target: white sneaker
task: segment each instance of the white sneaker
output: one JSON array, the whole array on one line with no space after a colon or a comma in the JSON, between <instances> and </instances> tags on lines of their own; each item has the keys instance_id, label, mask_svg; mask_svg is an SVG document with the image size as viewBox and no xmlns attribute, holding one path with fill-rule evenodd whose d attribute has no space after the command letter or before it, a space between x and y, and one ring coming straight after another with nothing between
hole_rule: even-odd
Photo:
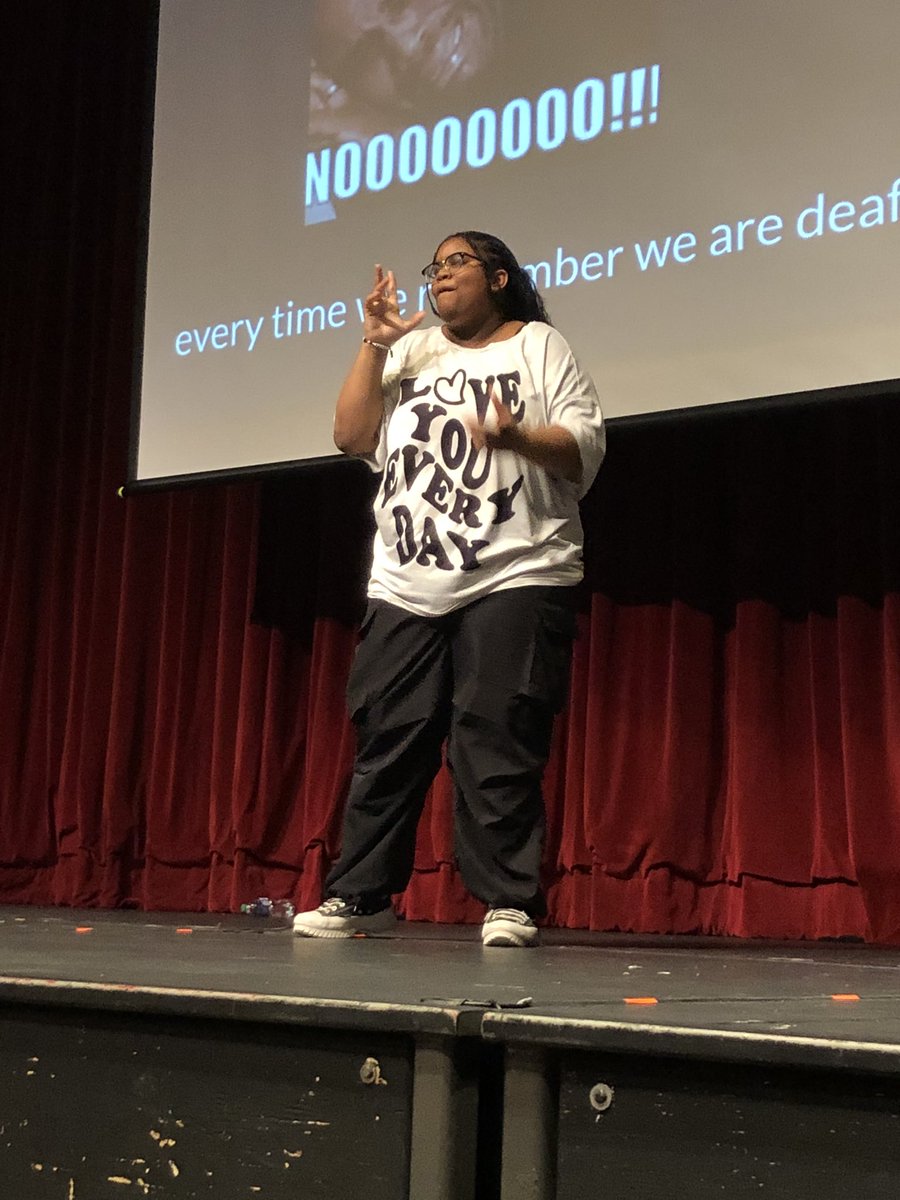
<instances>
[{"instance_id":1,"label":"white sneaker","mask_svg":"<svg viewBox=\"0 0 900 1200\"><path fill-rule=\"evenodd\" d=\"M536 946L539 942L539 931L533 919L523 911L510 908L499 908L488 911L482 924L482 943L486 946L503 946L526 947Z\"/></svg>"},{"instance_id":2,"label":"white sneaker","mask_svg":"<svg viewBox=\"0 0 900 1200\"><path fill-rule=\"evenodd\" d=\"M383 933L393 929L397 921L396 915L390 905L378 912L372 913L363 912L357 904L350 903L338 897L333 897L324 901L317 909L297 914L292 922L294 935L318 938L348 938L359 935Z\"/></svg>"}]
</instances>

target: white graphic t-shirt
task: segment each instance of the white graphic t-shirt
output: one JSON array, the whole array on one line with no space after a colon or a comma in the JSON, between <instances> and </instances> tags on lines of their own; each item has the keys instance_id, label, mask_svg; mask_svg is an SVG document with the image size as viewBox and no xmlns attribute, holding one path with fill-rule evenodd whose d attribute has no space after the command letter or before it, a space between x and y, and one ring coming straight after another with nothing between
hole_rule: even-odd
<instances>
[{"instance_id":1,"label":"white graphic t-shirt","mask_svg":"<svg viewBox=\"0 0 900 1200\"><path fill-rule=\"evenodd\" d=\"M558 331L541 322L529 322L512 338L473 350L450 343L439 327L408 333L395 344L384 373L385 412L379 446L369 463L383 475L374 506L377 528L368 594L424 616L441 615L499 589L529 585L572 585L582 579L582 531L577 503L593 481L605 450L605 431L596 390ZM495 393L517 421L535 427L560 424L576 438L584 471L578 485L555 476L512 451L473 448L466 422L492 413L491 394Z\"/></svg>"}]
</instances>

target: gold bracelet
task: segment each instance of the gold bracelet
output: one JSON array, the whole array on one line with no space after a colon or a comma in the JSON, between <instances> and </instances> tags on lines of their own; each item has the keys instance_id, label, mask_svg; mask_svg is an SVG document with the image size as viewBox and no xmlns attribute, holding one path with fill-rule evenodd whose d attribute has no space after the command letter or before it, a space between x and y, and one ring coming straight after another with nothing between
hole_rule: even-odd
<instances>
[{"instance_id":1,"label":"gold bracelet","mask_svg":"<svg viewBox=\"0 0 900 1200\"><path fill-rule=\"evenodd\" d=\"M385 344L373 340L366 337L362 339L364 344L367 344L384 351L391 355L391 347Z\"/></svg>"}]
</instances>

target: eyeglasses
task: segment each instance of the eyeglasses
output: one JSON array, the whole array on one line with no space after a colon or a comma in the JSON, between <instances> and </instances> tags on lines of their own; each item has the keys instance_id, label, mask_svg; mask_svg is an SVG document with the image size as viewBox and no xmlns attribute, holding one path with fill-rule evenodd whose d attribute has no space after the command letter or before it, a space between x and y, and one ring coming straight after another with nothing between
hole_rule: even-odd
<instances>
[{"instance_id":1,"label":"eyeglasses","mask_svg":"<svg viewBox=\"0 0 900 1200\"><path fill-rule=\"evenodd\" d=\"M468 258L481 263L485 261L473 254L465 252L456 252L439 261L433 261L423 268L421 273L430 284L444 267L454 274L461 269Z\"/></svg>"}]
</instances>

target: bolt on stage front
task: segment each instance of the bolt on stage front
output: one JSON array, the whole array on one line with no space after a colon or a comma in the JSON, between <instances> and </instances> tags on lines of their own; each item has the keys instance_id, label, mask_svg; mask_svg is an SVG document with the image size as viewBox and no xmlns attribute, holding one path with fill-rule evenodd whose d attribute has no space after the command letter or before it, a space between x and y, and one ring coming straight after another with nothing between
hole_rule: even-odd
<instances>
[{"instance_id":1,"label":"bolt on stage front","mask_svg":"<svg viewBox=\"0 0 900 1200\"><path fill-rule=\"evenodd\" d=\"M850 1194L875 1200L900 1194L900 951L846 943L782 943L545 931L540 949L482 948L477 927L402 923L394 936L331 941L294 938L287 921L251 917L0 908L0 1196L14 1200L104 1200L108 1197L376 1200L703 1200L723 1196L829 1200Z\"/></svg>"}]
</instances>

